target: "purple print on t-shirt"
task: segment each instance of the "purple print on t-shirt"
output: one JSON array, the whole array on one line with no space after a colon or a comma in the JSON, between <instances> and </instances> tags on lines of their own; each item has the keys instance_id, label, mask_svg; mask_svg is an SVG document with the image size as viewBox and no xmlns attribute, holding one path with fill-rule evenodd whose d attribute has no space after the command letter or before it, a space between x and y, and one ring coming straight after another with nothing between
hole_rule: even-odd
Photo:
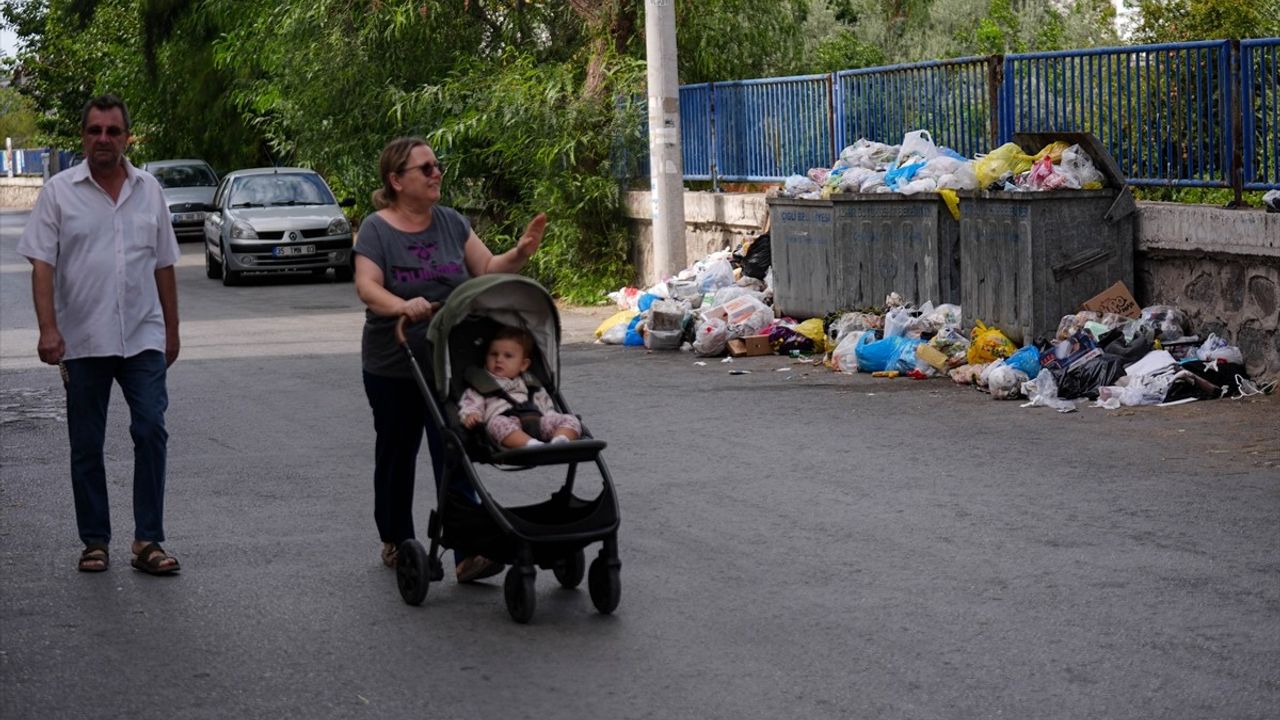
<instances>
[{"instance_id":1,"label":"purple print on t-shirt","mask_svg":"<svg viewBox=\"0 0 1280 720\"><path fill-rule=\"evenodd\" d=\"M409 246L409 252L420 260L420 266L416 268L393 265L391 269L396 282L405 283L429 281L458 275L463 273L462 264L457 262L438 263L431 261L436 249L436 242L418 242Z\"/></svg>"}]
</instances>

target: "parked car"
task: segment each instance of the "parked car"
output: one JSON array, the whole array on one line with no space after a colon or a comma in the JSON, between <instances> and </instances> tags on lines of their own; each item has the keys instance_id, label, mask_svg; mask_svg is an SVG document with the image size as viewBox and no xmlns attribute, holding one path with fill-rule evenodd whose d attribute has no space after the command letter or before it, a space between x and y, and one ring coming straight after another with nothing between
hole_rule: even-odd
<instances>
[{"instance_id":1,"label":"parked car","mask_svg":"<svg viewBox=\"0 0 1280 720\"><path fill-rule=\"evenodd\" d=\"M246 274L310 272L321 276L333 267L337 281L350 281L353 276L352 252L353 238L351 227L342 210L355 204L349 199L338 202L324 180L311 169L280 167L238 170L226 175L218 186L204 224L206 275L212 279L221 278L225 285L235 285Z\"/></svg>"},{"instance_id":2,"label":"parked car","mask_svg":"<svg viewBox=\"0 0 1280 720\"><path fill-rule=\"evenodd\" d=\"M174 231L179 241L202 239L206 212L211 202L218 183L217 175L207 163L198 159L174 159L143 163L142 169L154 175L161 184L167 202Z\"/></svg>"}]
</instances>

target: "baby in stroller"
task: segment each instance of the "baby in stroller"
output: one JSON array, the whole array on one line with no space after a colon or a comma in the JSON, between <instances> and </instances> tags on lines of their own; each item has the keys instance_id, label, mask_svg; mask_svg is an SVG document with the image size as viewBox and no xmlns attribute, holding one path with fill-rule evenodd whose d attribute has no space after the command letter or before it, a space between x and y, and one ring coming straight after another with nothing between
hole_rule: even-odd
<instances>
[{"instance_id":1,"label":"baby in stroller","mask_svg":"<svg viewBox=\"0 0 1280 720\"><path fill-rule=\"evenodd\" d=\"M488 436L498 445L505 448L514 448L572 441L581 435L581 425L576 417L557 412L549 395L532 377L525 374L530 369L535 342L531 334L519 328L504 325L496 331L487 348L484 368L469 367L464 376L467 386L459 401L459 416L464 426L472 430L483 423Z\"/></svg>"}]
</instances>

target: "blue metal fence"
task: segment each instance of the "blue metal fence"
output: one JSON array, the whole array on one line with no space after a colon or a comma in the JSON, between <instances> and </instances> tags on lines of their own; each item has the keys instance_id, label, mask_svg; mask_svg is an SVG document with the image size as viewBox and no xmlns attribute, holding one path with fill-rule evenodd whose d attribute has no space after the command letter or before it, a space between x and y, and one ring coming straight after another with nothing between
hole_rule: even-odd
<instances>
[{"instance_id":1,"label":"blue metal fence","mask_svg":"<svg viewBox=\"0 0 1280 720\"><path fill-rule=\"evenodd\" d=\"M1090 131L1101 139L1132 184L1280 189L1280 38L1238 41L1211 41L981 57L842 71L833 74L709 83L681 87L682 131L686 180L778 181L813 167L830 167L842 148L862 137L893 144L911 129L928 128L936 142L971 157L1009 140L1015 132Z\"/></svg>"},{"instance_id":2,"label":"blue metal fence","mask_svg":"<svg viewBox=\"0 0 1280 720\"><path fill-rule=\"evenodd\" d=\"M836 152L833 142L830 75L812 75L781 78L714 83L716 167L720 179L741 181L763 181L805 171L811 167L829 165Z\"/></svg>"},{"instance_id":3,"label":"blue metal fence","mask_svg":"<svg viewBox=\"0 0 1280 720\"><path fill-rule=\"evenodd\" d=\"M1099 138L1108 148L1130 183L1142 185L1229 186L1233 146L1230 73L1231 47L1229 40L1012 55L1006 56L1000 98L1001 142L1007 142L1014 132L1089 131Z\"/></svg>"},{"instance_id":4,"label":"blue metal fence","mask_svg":"<svg viewBox=\"0 0 1280 720\"><path fill-rule=\"evenodd\" d=\"M1245 40L1240 42L1240 93L1242 112L1242 184L1245 189L1262 189L1280 187L1280 37L1255 40Z\"/></svg>"},{"instance_id":5,"label":"blue metal fence","mask_svg":"<svg viewBox=\"0 0 1280 720\"><path fill-rule=\"evenodd\" d=\"M994 129L989 76L992 61L986 57L970 57L952 60L843 71L835 73L836 147L843 148L863 137L892 143L910 131L922 128L930 129L935 142L968 156L990 149Z\"/></svg>"},{"instance_id":6,"label":"blue metal fence","mask_svg":"<svg viewBox=\"0 0 1280 720\"><path fill-rule=\"evenodd\" d=\"M682 155L685 179L710 180L713 176L712 160L715 156L713 132L715 128L713 120L713 92L711 83L704 83L683 86L679 88Z\"/></svg>"}]
</instances>

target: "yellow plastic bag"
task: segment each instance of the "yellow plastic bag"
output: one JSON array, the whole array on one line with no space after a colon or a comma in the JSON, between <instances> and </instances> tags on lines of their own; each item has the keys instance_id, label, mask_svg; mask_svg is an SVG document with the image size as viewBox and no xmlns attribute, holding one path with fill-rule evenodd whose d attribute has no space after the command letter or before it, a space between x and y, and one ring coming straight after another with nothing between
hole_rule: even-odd
<instances>
[{"instance_id":1,"label":"yellow plastic bag","mask_svg":"<svg viewBox=\"0 0 1280 720\"><path fill-rule=\"evenodd\" d=\"M620 323L628 323L634 317L639 314L637 310L622 310L617 312L602 322L595 331L595 337L598 339L602 337L604 333L612 327Z\"/></svg>"},{"instance_id":2,"label":"yellow plastic bag","mask_svg":"<svg viewBox=\"0 0 1280 720\"><path fill-rule=\"evenodd\" d=\"M1057 141L1046 146L1033 157L1033 161L1038 161L1047 155L1051 157L1051 161L1055 164L1061 164L1063 152L1071 145L1064 141Z\"/></svg>"},{"instance_id":3,"label":"yellow plastic bag","mask_svg":"<svg viewBox=\"0 0 1280 720\"><path fill-rule=\"evenodd\" d=\"M811 318L800 323L795 327L795 331L814 341L814 353L825 353L827 350L827 339L824 328L822 318Z\"/></svg>"},{"instance_id":4,"label":"yellow plastic bag","mask_svg":"<svg viewBox=\"0 0 1280 720\"><path fill-rule=\"evenodd\" d=\"M998 328L985 326L981 321L977 321L975 326L971 333L971 343L967 353L967 360L969 364L990 363L997 359L1011 356L1017 349L1013 342Z\"/></svg>"},{"instance_id":5,"label":"yellow plastic bag","mask_svg":"<svg viewBox=\"0 0 1280 720\"><path fill-rule=\"evenodd\" d=\"M1013 143L1006 143L975 161L975 173L977 177L980 189L984 189L997 180L1006 172L1011 172L1015 175L1030 170L1034 162L1034 158L1025 154L1019 146Z\"/></svg>"},{"instance_id":6,"label":"yellow plastic bag","mask_svg":"<svg viewBox=\"0 0 1280 720\"><path fill-rule=\"evenodd\" d=\"M959 199L955 190L947 188L937 190L954 219L959 220L961 216L959 205Z\"/></svg>"}]
</instances>

